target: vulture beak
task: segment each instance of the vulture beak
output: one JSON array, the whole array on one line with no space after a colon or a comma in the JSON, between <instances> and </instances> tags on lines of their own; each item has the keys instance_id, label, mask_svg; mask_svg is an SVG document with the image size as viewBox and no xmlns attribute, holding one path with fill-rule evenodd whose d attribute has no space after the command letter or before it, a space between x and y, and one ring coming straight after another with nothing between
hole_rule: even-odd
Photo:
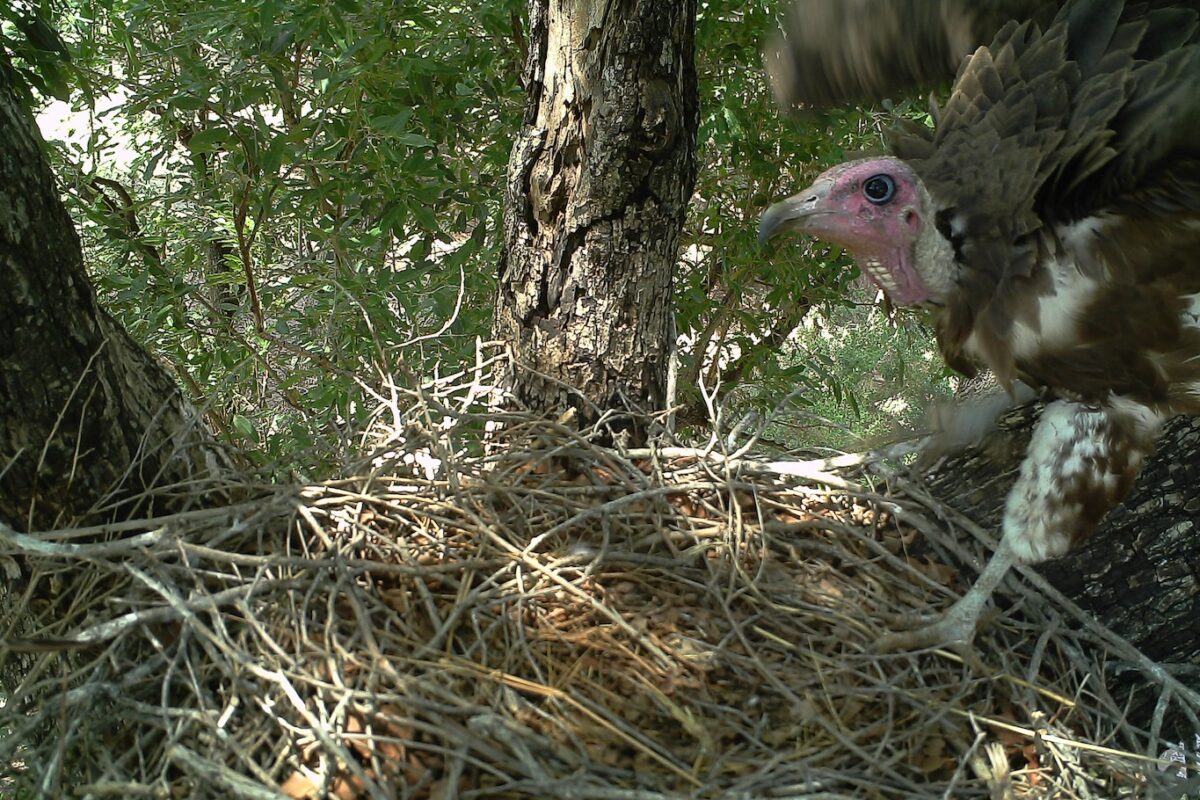
<instances>
[{"instance_id":1,"label":"vulture beak","mask_svg":"<svg viewBox=\"0 0 1200 800\"><path fill-rule=\"evenodd\" d=\"M762 216L759 227L758 240L761 246L778 233L787 230L798 230L816 233L813 223L815 218L823 217L831 212L824 208L823 201L828 197L834 182L827 180L819 180L805 191L772 205Z\"/></svg>"}]
</instances>

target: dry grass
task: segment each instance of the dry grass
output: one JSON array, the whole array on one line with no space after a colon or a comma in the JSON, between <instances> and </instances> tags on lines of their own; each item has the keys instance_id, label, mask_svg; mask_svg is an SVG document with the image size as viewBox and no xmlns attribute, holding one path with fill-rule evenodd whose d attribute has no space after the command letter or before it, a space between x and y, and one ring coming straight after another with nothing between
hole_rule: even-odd
<instances>
[{"instance_id":1,"label":"dry grass","mask_svg":"<svg viewBox=\"0 0 1200 800\"><path fill-rule=\"evenodd\" d=\"M251 503L108 527L0 536L3 552L19 558L26 572L5 584L7 627L0 663L8 698L0 719L0 763L23 762L7 789L18 796L246 798L570 798L608 800L675 798L1147 798L1168 780L1150 757L1165 746L1127 723L1105 687L1105 658L1138 659L1103 630L1075 619L1068 605L1012 577L1010 601L976 641L981 666L969 667L952 651L878 655L871 644L903 612L947 605L971 575L957 577L937 548L955 551L964 532L936 519L947 512L899 477L873 491L869 471L849 480L808 465L771 466L681 450L619 454L557 424L509 417L505 446L486 456L475 446L486 417L469 412L478 393L464 382L394 403L391 431L353 477L316 486L275 488ZM1194 715L1196 696L1144 662L1146 681ZM919 531L935 548L912 558L908 549Z\"/></svg>"}]
</instances>

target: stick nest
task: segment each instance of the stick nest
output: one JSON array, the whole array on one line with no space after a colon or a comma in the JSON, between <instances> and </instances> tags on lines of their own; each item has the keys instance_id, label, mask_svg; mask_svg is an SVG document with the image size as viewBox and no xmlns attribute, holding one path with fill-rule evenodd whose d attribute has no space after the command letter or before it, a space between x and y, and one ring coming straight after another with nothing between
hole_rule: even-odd
<instances>
[{"instance_id":1,"label":"stick nest","mask_svg":"<svg viewBox=\"0 0 1200 800\"><path fill-rule=\"evenodd\" d=\"M1146 798L1177 779L1153 760L1164 745L1128 722L1107 688L1106 660L1121 643L1014 576L969 656L944 650L882 655L871 644L906 615L945 608L975 575L948 565L986 555L944 509L908 480L860 468L834 475L825 464L768 465L703 451L619 452L556 423L454 411L450 389L393 404L391 429L352 477L319 485L272 488L250 502L97 528L2 536L6 635L1 650L0 764L12 765L0 796L203 798L555 798L607 800L674 798ZM1177 705L1190 697L1148 667L1146 680ZM505 439L485 453L479 443L485 422L503 422Z\"/></svg>"}]
</instances>

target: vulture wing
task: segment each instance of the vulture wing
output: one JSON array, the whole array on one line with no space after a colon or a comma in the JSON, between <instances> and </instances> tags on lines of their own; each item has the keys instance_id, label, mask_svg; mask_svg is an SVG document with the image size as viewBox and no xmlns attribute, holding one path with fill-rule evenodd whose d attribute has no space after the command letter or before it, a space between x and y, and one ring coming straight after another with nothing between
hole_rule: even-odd
<instances>
[{"instance_id":1,"label":"vulture wing","mask_svg":"<svg viewBox=\"0 0 1200 800\"><path fill-rule=\"evenodd\" d=\"M778 102L785 110L806 106L822 107L852 101L877 101L894 92L946 81L953 77L961 59L986 42L1010 19L1050 21L1063 0L797 0L789 10L781 30L766 48L765 59Z\"/></svg>"},{"instance_id":2,"label":"vulture wing","mask_svg":"<svg viewBox=\"0 0 1200 800\"><path fill-rule=\"evenodd\" d=\"M1155 254L1135 252L1165 241L1177 253L1181 248L1177 235L1163 238L1169 225L1195 225L1200 203L1200 55L1200 3L1146 4L1104 0L1079 0L1062 9L1043 34L1033 22L1008 22L990 43L964 61L946 107L938 115L936 130L912 124L893 137L892 148L917 171L938 207L937 226L955 244L962 267L960 300L939 321L939 339L950 363L965 363L960 351L971 332L984 359L1006 386L1018 370L1011 350L1013 322L1034 298L1055 292L1053 272L1038 267L1059 256L1045 234L1049 228L1063 230L1076 223L1111 224L1114 235L1092 253L1075 253L1082 274L1115 287L1135 287L1162 280L1170 271L1192 270L1185 283L1200 283L1200 268ZM1110 369L1086 379L1106 389L1126 387ZM1128 387L1145 380L1131 375ZM1138 232L1148 240L1135 247ZM1124 295L1134 308L1138 297Z\"/></svg>"}]
</instances>

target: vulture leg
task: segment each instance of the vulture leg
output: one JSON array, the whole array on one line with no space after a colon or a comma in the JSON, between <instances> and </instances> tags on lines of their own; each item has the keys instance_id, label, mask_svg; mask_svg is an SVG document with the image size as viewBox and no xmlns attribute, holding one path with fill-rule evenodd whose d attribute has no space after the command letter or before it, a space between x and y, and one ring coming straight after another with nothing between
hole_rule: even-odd
<instances>
[{"instance_id":1,"label":"vulture leg","mask_svg":"<svg viewBox=\"0 0 1200 800\"><path fill-rule=\"evenodd\" d=\"M1163 418L1146 406L1116 396L1101 408L1060 400L1048 405L1037 425L1016 483L1007 497L1000 545L974 585L936 622L914 630L891 633L881 638L877 646L882 651L913 649L952 643L969 643L988 600L1012 566L1037 563L1064 555L1073 544L1090 535L1106 512L1123 497L1132 486L1143 459L1150 453Z\"/></svg>"}]
</instances>

